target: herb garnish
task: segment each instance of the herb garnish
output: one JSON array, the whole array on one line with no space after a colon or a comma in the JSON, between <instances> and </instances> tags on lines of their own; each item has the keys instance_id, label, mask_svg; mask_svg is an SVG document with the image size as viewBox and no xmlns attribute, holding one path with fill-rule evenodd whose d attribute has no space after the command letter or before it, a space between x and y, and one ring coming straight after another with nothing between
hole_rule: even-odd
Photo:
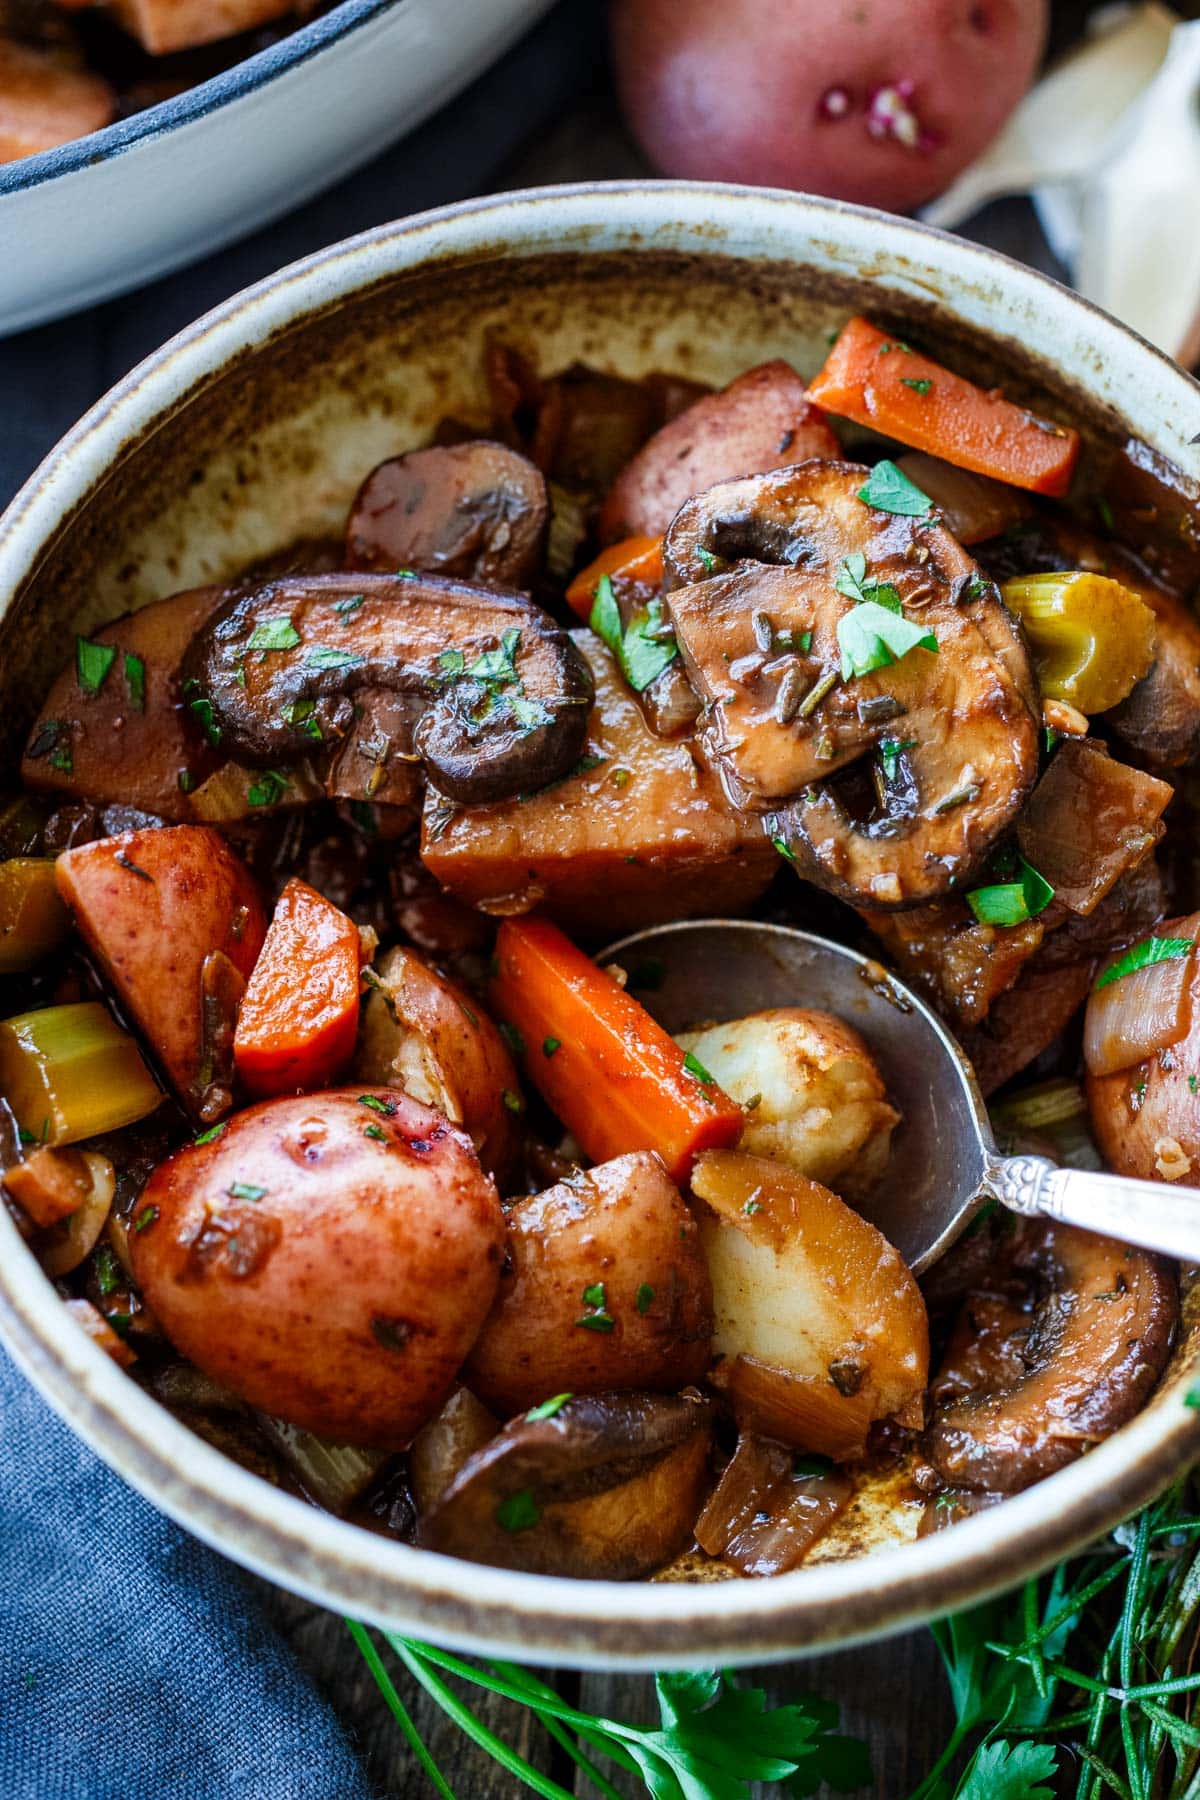
<instances>
[{"instance_id":1,"label":"herb garnish","mask_svg":"<svg viewBox=\"0 0 1200 1800\"><path fill-rule=\"evenodd\" d=\"M342 598L333 604L333 612L341 618L346 619L358 611L364 603L365 596L361 593L356 593Z\"/></svg>"},{"instance_id":2,"label":"herb garnish","mask_svg":"<svg viewBox=\"0 0 1200 1800\"><path fill-rule=\"evenodd\" d=\"M807 1479L820 1477L830 1474L835 1466L831 1458L821 1454L810 1454L798 1455L794 1458L792 1471L794 1479Z\"/></svg>"},{"instance_id":3,"label":"herb garnish","mask_svg":"<svg viewBox=\"0 0 1200 1800\"><path fill-rule=\"evenodd\" d=\"M360 655L326 646L318 646L309 651L304 660L307 667L319 670L331 670L360 666L365 659Z\"/></svg>"},{"instance_id":4,"label":"herb garnish","mask_svg":"<svg viewBox=\"0 0 1200 1800\"><path fill-rule=\"evenodd\" d=\"M526 1051L526 1045L523 1035L518 1028L507 1020L499 1022L499 1032L510 1050L516 1057L524 1056Z\"/></svg>"},{"instance_id":5,"label":"herb garnish","mask_svg":"<svg viewBox=\"0 0 1200 1800\"><path fill-rule=\"evenodd\" d=\"M528 1410L525 1415L526 1422L536 1422L554 1417L573 1396L570 1392L563 1392L552 1397Z\"/></svg>"},{"instance_id":6,"label":"herb garnish","mask_svg":"<svg viewBox=\"0 0 1200 1800\"><path fill-rule=\"evenodd\" d=\"M505 1087L502 1091L502 1103L509 1112L517 1116L521 1115L525 1109L525 1103L522 1095L518 1092Z\"/></svg>"},{"instance_id":7,"label":"herb garnish","mask_svg":"<svg viewBox=\"0 0 1200 1800\"><path fill-rule=\"evenodd\" d=\"M626 627L622 627L621 617L610 578L604 575L597 584L589 624L614 654L629 685L637 692L644 691L669 665L678 655L678 644L666 628L661 599L655 599L637 612Z\"/></svg>"},{"instance_id":8,"label":"herb garnish","mask_svg":"<svg viewBox=\"0 0 1200 1800\"><path fill-rule=\"evenodd\" d=\"M1154 964L1184 957L1195 947L1195 940L1171 937L1159 937L1151 935L1134 946L1101 972L1093 986L1098 990L1127 975Z\"/></svg>"},{"instance_id":9,"label":"herb garnish","mask_svg":"<svg viewBox=\"0 0 1200 1800\"><path fill-rule=\"evenodd\" d=\"M150 1204L144 1208L133 1221L133 1230L140 1233L146 1229L156 1221L159 1216L159 1210L156 1205Z\"/></svg>"},{"instance_id":10,"label":"herb garnish","mask_svg":"<svg viewBox=\"0 0 1200 1800\"><path fill-rule=\"evenodd\" d=\"M713 1085L715 1079L693 1052L687 1051L684 1060L684 1070L703 1085Z\"/></svg>"},{"instance_id":11,"label":"herb garnish","mask_svg":"<svg viewBox=\"0 0 1200 1800\"><path fill-rule=\"evenodd\" d=\"M706 573L712 574L718 566L719 559L705 547L701 546L696 549L697 557Z\"/></svg>"},{"instance_id":12,"label":"herb garnish","mask_svg":"<svg viewBox=\"0 0 1200 1800\"><path fill-rule=\"evenodd\" d=\"M227 1127L229 1121L222 1121L205 1130L193 1139L193 1145L201 1146L214 1141L223 1134Z\"/></svg>"},{"instance_id":13,"label":"herb garnish","mask_svg":"<svg viewBox=\"0 0 1200 1800\"><path fill-rule=\"evenodd\" d=\"M655 1298L655 1288L648 1283L641 1283L636 1291L635 1300L635 1306L639 1315L644 1315L649 1309Z\"/></svg>"},{"instance_id":14,"label":"herb garnish","mask_svg":"<svg viewBox=\"0 0 1200 1800\"><path fill-rule=\"evenodd\" d=\"M871 601L854 606L837 621L837 639L842 655L842 679L847 680L893 664L918 647L937 654L938 642L934 633L910 621L899 611L879 602Z\"/></svg>"},{"instance_id":15,"label":"herb garnish","mask_svg":"<svg viewBox=\"0 0 1200 1800\"><path fill-rule=\"evenodd\" d=\"M286 724L303 730L305 735L316 741L323 741L323 735L320 724L314 715L316 702L311 697L291 702L283 711L281 716Z\"/></svg>"},{"instance_id":16,"label":"herb garnish","mask_svg":"<svg viewBox=\"0 0 1200 1800\"><path fill-rule=\"evenodd\" d=\"M138 712L144 712L146 687L145 682L145 664L142 658L126 650L123 654L123 671L131 706Z\"/></svg>"},{"instance_id":17,"label":"herb garnish","mask_svg":"<svg viewBox=\"0 0 1200 1800\"><path fill-rule=\"evenodd\" d=\"M858 499L877 510L909 517L929 517L933 511L933 503L904 473L893 461L885 459L874 466L866 483L858 492Z\"/></svg>"},{"instance_id":18,"label":"herb garnish","mask_svg":"<svg viewBox=\"0 0 1200 1800\"><path fill-rule=\"evenodd\" d=\"M900 754L918 746L918 740L912 739L898 740L888 736L879 741L878 749L881 763L885 777L889 780L894 779L898 772Z\"/></svg>"},{"instance_id":19,"label":"herb garnish","mask_svg":"<svg viewBox=\"0 0 1200 1800\"><path fill-rule=\"evenodd\" d=\"M388 1141L386 1132L376 1124L372 1123L367 1125L364 1129L363 1135L367 1138L376 1141L385 1143Z\"/></svg>"},{"instance_id":20,"label":"herb garnish","mask_svg":"<svg viewBox=\"0 0 1200 1800\"><path fill-rule=\"evenodd\" d=\"M932 383L931 378L916 378L900 377L901 384L911 389L922 396L927 395L931 389Z\"/></svg>"},{"instance_id":21,"label":"herb garnish","mask_svg":"<svg viewBox=\"0 0 1200 1800\"><path fill-rule=\"evenodd\" d=\"M277 770L261 771L257 780L248 787L247 796L249 804L256 807L276 805L282 799L290 784L287 774Z\"/></svg>"},{"instance_id":22,"label":"herb garnish","mask_svg":"<svg viewBox=\"0 0 1200 1800\"><path fill-rule=\"evenodd\" d=\"M198 690L198 683L191 679L185 686L188 710L193 714L211 745L216 748L221 742L221 730L215 719L213 706L209 698Z\"/></svg>"},{"instance_id":23,"label":"herb garnish","mask_svg":"<svg viewBox=\"0 0 1200 1800\"><path fill-rule=\"evenodd\" d=\"M75 639L77 683L82 693L88 697L95 697L99 692L116 658L117 650L115 646L99 644L77 635Z\"/></svg>"},{"instance_id":24,"label":"herb garnish","mask_svg":"<svg viewBox=\"0 0 1200 1800\"><path fill-rule=\"evenodd\" d=\"M530 1488L526 1488L506 1497L497 1507L495 1514L496 1521L505 1531L518 1532L530 1529L537 1524L541 1515Z\"/></svg>"},{"instance_id":25,"label":"herb garnish","mask_svg":"<svg viewBox=\"0 0 1200 1800\"><path fill-rule=\"evenodd\" d=\"M793 864L797 862L796 854L786 839L780 836L771 837L771 842L778 854Z\"/></svg>"},{"instance_id":26,"label":"herb garnish","mask_svg":"<svg viewBox=\"0 0 1200 1800\"><path fill-rule=\"evenodd\" d=\"M252 1201L257 1201L266 1195L269 1190L265 1187L257 1184L235 1181L225 1191L230 1198Z\"/></svg>"},{"instance_id":27,"label":"herb garnish","mask_svg":"<svg viewBox=\"0 0 1200 1800\"><path fill-rule=\"evenodd\" d=\"M375 1095L369 1094L358 1095L358 1103L372 1111L386 1117L391 1117L395 1115L398 1109L397 1102L390 1100L384 1100Z\"/></svg>"},{"instance_id":28,"label":"herb garnish","mask_svg":"<svg viewBox=\"0 0 1200 1800\"><path fill-rule=\"evenodd\" d=\"M606 1288L603 1281L591 1284L583 1289L582 1296L583 1304L590 1309L586 1314L575 1321L576 1326L603 1333L612 1332L616 1323L607 1309Z\"/></svg>"},{"instance_id":29,"label":"herb garnish","mask_svg":"<svg viewBox=\"0 0 1200 1800\"><path fill-rule=\"evenodd\" d=\"M1054 897L1054 888L1021 856L1017 856L1017 879L975 889L966 894L966 900L976 920L981 924L997 926L1015 926L1037 917L1049 904Z\"/></svg>"},{"instance_id":30,"label":"herb garnish","mask_svg":"<svg viewBox=\"0 0 1200 1800\"><path fill-rule=\"evenodd\" d=\"M264 620L256 626L247 643L247 650L261 653L286 651L297 647L303 640L288 616L278 616Z\"/></svg>"},{"instance_id":31,"label":"herb garnish","mask_svg":"<svg viewBox=\"0 0 1200 1800\"><path fill-rule=\"evenodd\" d=\"M108 1243L102 1243L95 1254L95 1272L98 1289L102 1296L106 1296L120 1289L123 1284L123 1273L112 1248Z\"/></svg>"},{"instance_id":32,"label":"herb garnish","mask_svg":"<svg viewBox=\"0 0 1200 1800\"><path fill-rule=\"evenodd\" d=\"M546 1036L543 1040L542 1047L543 1055L548 1058L553 1056L561 1047L561 1040L553 1036Z\"/></svg>"}]
</instances>

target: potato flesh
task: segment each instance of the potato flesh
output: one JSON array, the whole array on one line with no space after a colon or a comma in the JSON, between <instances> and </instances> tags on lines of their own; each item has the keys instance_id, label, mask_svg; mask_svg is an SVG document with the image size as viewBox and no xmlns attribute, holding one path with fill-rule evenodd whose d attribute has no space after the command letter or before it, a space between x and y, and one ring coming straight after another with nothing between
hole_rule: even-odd
<instances>
[{"instance_id":1,"label":"potato flesh","mask_svg":"<svg viewBox=\"0 0 1200 1800\"><path fill-rule=\"evenodd\" d=\"M724 800L715 776L695 763L688 746L655 737L607 649L593 633L581 631L571 634L593 671L596 693L582 769L537 794L462 810L441 823L434 801L427 798L421 849L423 862L450 893L489 913L521 913L538 906L568 929L607 935L668 919L742 910L767 886L779 860L757 822L736 814Z\"/></svg>"},{"instance_id":2,"label":"potato flesh","mask_svg":"<svg viewBox=\"0 0 1200 1800\"><path fill-rule=\"evenodd\" d=\"M756 1155L770 1157L848 1197L861 1197L882 1174L889 1154L891 1134L900 1117L888 1102L882 1078L861 1035L833 1015L803 1008L779 1008L677 1036L679 1044L694 1055L731 1097L744 1106L759 1096L749 1113L739 1148Z\"/></svg>"},{"instance_id":3,"label":"potato flesh","mask_svg":"<svg viewBox=\"0 0 1200 1800\"><path fill-rule=\"evenodd\" d=\"M740 1151L710 1151L698 1157L691 1186L706 1206L699 1224L713 1284L715 1322L714 1349L730 1359L746 1355L805 1380L821 1380L846 1400L847 1417L892 1418L919 1427L928 1368L928 1323L920 1290L897 1252L880 1233L823 1186L778 1163ZM775 1434L796 1443L795 1415L781 1411ZM798 1442L797 1447L839 1454L824 1443Z\"/></svg>"}]
</instances>

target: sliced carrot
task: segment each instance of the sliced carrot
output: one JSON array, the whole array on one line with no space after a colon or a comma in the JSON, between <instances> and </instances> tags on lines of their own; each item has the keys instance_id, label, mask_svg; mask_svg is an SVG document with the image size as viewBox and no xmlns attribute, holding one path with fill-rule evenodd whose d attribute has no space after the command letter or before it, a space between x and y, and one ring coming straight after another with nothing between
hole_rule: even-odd
<instances>
[{"instance_id":1,"label":"sliced carrot","mask_svg":"<svg viewBox=\"0 0 1200 1800\"><path fill-rule=\"evenodd\" d=\"M553 924L537 917L506 920L499 930L490 998L496 1014L508 1024L530 1079L591 1160L598 1162L632 1151L657 1150L674 1180L684 1181L699 1150L734 1145L745 1125L742 1110L607 972L598 967Z\"/></svg>"},{"instance_id":2,"label":"sliced carrot","mask_svg":"<svg viewBox=\"0 0 1200 1800\"><path fill-rule=\"evenodd\" d=\"M302 880L292 878L282 892L242 1000L234 1041L235 1067L244 1086L255 1096L264 1097L327 1086L353 1054L357 1034L362 953L358 929L353 921Z\"/></svg>"},{"instance_id":3,"label":"sliced carrot","mask_svg":"<svg viewBox=\"0 0 1200 1800\"><path fill-rule=\"evenodd\" d=\"M855 317L841 330L821 371L808 387L809 400L825 411L852 420L960 467L1033 492L1060 497L1068 489L1081 444L1078 432L1040 418L994 391L987 391L880 331L863 317Z\"/></svg>"},{"instance_id":4,"label":"sliced carrot","mask_svg":"<svg viewBox=\"0 0 1200 1800\"><path fill-rule=\"evenodd\" d=\"M662 541L659 537L636 535L624 539L605 548L587 567L574 577L566 592L567 601L576 613L586 621L590 616L597 585L604 576L658 587L663 578Z\"/></svg>"}]
</instances>

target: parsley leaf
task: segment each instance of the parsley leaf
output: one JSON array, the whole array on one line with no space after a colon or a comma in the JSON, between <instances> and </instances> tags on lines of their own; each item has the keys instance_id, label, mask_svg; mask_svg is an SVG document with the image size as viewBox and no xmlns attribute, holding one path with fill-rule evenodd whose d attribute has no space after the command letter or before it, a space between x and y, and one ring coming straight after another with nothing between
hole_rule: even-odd
<instances>
[{"instance_id":1,"label":"parsley leaf","mask_svg":"<svg viewBox=\"0 0 1200 1800\"><path fill-rule=\"evenodd\" d=\"M248 787L247 798L251 806L272 806L278 804L288 790L289 780L285 773L275 770L262 771L257 780Z\"/></svg>"},{"instance_id":2,"label":"parsley leaf","mask_svg":"<svg viewBox=\"0 0 1200 1800\"><path fill-rule=\"evenodd\" d=\"M597 585L589 624L614 654L630 687L639 692L644 691L669 665L678 655L678 647L673 637L659 636L665 626L661 599L654 599L634 616L627 627L622 626L620 613L609 576L603 576Z\"/></svg>"},{"instance_id":3,"label":"parsley leaf","mask_svg":"<svg viewBox=\"0 0 1200 1800\"><path fill-rule=\"evenodd\" d=\"M297 647L301 642L301 638L288 616L278 616L263 621L256 626L248 641L247 649L251 651L284 651Z\"/></svg>"},{"instance_id":4,"label":"parsley leaf","mask_svg":"<svg viewBox=\"0 0 1200 1800\"><path fill-rule=\"evenodd\" d=\"M884 774L888 780L894 779L898 772L900 753L918 746L918 740L912 739L898 740L888 736L879 741L878 749Z\"/></svg>"},{"instance_id":5,"label":"parsley leaf","mask_svg":"<svg viewBox=\"0 0 1200 1800\"><path fill-rule=\"evenodd\" d=\"M570 1392L563 1392L552 1397L528 1410L525 1415L526 1422L536 1422L554 1417L573 1396Z\"/></svg>"},{"instance_id":6,"label":"parsley leaf","mask_svg":"<svg viewBox=\"0 0 1200 1800\"><path fill-rule=\"evenodd\" d=\"M518 628L509 628L504 631L500 647L482 653L464 671L467 678L485 683L504 685L517 681L518 677L515 661L515 655L522 635Z\"/></svg>"},{"instance_id":7,"label":"parsley leaf","mask_svg":"<svg viewBox=\"0 0 1200 1800\"><path fill-rule=\"evenodd\" d=\"M505 1531L518 1532L530 1529L537 1523L541 1515L530 1488L526 1488L506 1497L497 1507L495 1514L496 1521Z\"/></svg>"},{"instance_id":8,"label":"parsley leaf","mask_svg":"<svg viewBox=\"0 0 1200 1800\"><path fill-rule=\"evenodd\" d=\"M956 1792L955 1800L1054 1800L1055 1788L1050 1784L1057 1773L1056 1751L1053 1744L1028 1742L1010 1743L1002 1739L995 1739L980 1746Z\"/></svg>"},{"instance_id":9,"label":"parsley leaf","mask_svg":"<svg viewBox=\"0 0 1200 1800\"><path fill-rule=\"evenodd\" d=\"M715 1078L690 1050L684 1057L684 1070L703 1085L712 1085Z\"/></svg>"},{"instance_id":10,"label":"parsley leaf","mask_svg":"<svg viewBox=\"0 0 1200 1800\"><path fill-rule=\"evenodd\" d=\"M94 697L98 694L116 658L117 650L115 646L96 643L76 635L76 666L78 686L85 696Z\"/></svg>"},{"instance_id":11,"label":"parsley leaf","mask_svg":"<svg viewBox=\"0 0 1200 1800\"><path fill-rule=\"evenodd\" d=\"M146 687L145 680L145 664L143 659L131 652L127 651L123 653L123 671L131 705L136 712L144 712Z\"/></svg>"},{"instance_id":12,"label":"parsley leaf","mask_svg":"<svg viewBox=\"0 0 1200 1800\"><path fill-rule=\"evenodd\" d=\"M1152 935L1141 941L1101 972L1094 985L1096 990L1144 967L1186 956L1195 946L1195 940L1179 938L1158 937Z\"/></svg>"},{"instance_id":13,"label":"parsley leaf","mask_svg":"<svg viewBox=\"0 0 1200 1800\"><path fill-rule=\"evenodd\" d=\"M900 377L901 384L911 389L922 396L926 395L931 391L932 383L931 378L920 378Z\"/></svg>"},{"instance_id":14,"label":"parsley leaf","mask_svg":"<svg viewBox=\"0 0 1200 1800\"><path fill-rule=\"evenodd\" d=\"M870 600L858 604L840 618L837 624L837 637L842 656L842 679L847 680L893 664L918 647L936 654L939 646L935 634L914 623L885 604Z\"/></svg>"},{"instance_id":15,"label":"parsley leaf","mask_svg":"<svg viewBox=\"0 0 1200 1800\"><path fill-rule=\"evenodd\" d=\"M858 499L875 509L897 515L927 518L933 513L933 502L903 472L893 461L885 459L874 466L866 483L858 492Z\"/></svg>"},{"instance_id":16,"label":"parsley leaf","mask_svg":"<svg viewBox=\"0 0 1200 1800\"><path fill-rule=\"evenodd\" d=\"M902 613L901 596L893 584L880 582L866 575L866 558L862 552L852 552L843 559L835 579L835 590L858 603L874 602L896 613Z\"/></svg>"},{"instance_id":17,"label":"parsley leaf","mask_svg":"<svg viewBox=\"0 0 1200 1800\"><path fill-rule=\"evenodd\" d=\"M1017 858L1019 877L1014 880L982 887L967 893L966 898L975 919L982 924L1001 926L1013 926L1037 917L1047 907L1054 896L1054 888L1022 857Z\"/></svg>"},{"instance_id":18,"label":"parsley leaf","mask_svg":"<svg viewBox=\"0 0 1200 1800\"><path fill-rule=\"evenodd\" d=\"M309 651L305 659L306 666L319 670L328 670L360 666L364 659L359 655L325 646L319 646Z\"/></svg>"}]
</instances>

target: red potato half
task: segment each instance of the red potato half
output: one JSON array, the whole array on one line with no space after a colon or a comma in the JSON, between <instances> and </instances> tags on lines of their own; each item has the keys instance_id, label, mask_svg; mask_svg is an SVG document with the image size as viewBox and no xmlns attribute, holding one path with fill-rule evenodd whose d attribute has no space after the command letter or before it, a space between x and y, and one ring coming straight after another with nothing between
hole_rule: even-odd
<instances>
[{"instance_id":1,"label":"red potato half","mask_svg":"<svg viewBox=\"0 0 1200 1800\"><path fill-rule=\"evenodd\" d=\"M465 1368L464 1380L485 1403L505 1418L560 1393L672 1391L701 1380L709 1364L712 1327L711 1287L695 1221L655 1153L639 1152L612 1159L513 1206L508 1213L507 1254L496 1303Z\"/></svg>"},{"instance_id":2,"label":"red potato half","mask_svg":"<svg viewBox=\"0 0 1200 1800\"><path fill-rule=\"evenodd\" d=\"M929 1343L926 1307L910 1270L881 1233L820 1184L775 1161L739 1151L707 1151L696 1158L692 1190L705 1204L699 1226L713 1284L716 1325L714 1347L729 1363L719 1366L741 1424L799 1447L841 1459L861 1454L871 1421L890 1417L914 1429L923 1423L922 1396L928 1373Z\"/></svg>"},{"instance_id":3,"label":"red potato half","mask_svg":"<svg viewBox=\"0 0 1200 1800\"><path fill-rule=\"evenodd\" d=\"M144 1190L130 1243L138 1284L171 1342L185 1356L253 1406L340 1442L399 1448L439 1410L494 1299L504 1240L503 1214L491 1180L481 1172L467 1136L399 1090L345 1089L266 1102L234 1116L210 1141L185 1148L157 1169Z\"/></svg>"},{"instance_id":4,"label":"red potato half","mask_svg":"<svg viewBox=\"0 0 1200 1800\"><path fill-rule=\"evenodd\" d=\"M184 826L167 829L129 832L68 851L55 864L58 889L124 1009L143 1034L180 1099L197 1118L215 1118L228 1106L233 1029L241 994L264 941L267 923L253 876L216 831L208 827Z\"/></svg>"},{"instance_id":5,"label":"red potato half","mask_svg":"<svg viewBox=\"0 0 1200 1800\"><path fill-rule=\"evenodd\" d=\"M838 440L822 414L809 402L804 382L786 361L776 360L744 372L719 393L704 395L654 434L617 476L600 515L598 533L605 544L635 535L662 536L679 508L691 497L723 481L813 458L835 459L841 454Z\"/></svg>"},{"instance_id":6,"label":"red potato half","mask_svg":"<svg viewBox=\"0 0 1200 1800\"><path fill-rule=\"evenodd\" d=\"M1029 86L1040 60L1049 15L1046 0L838 0L693 0L685 7L668 0L618 0L611 19L618 89L631 128L652 161L666 175L790 188L907 212L938 194L987 146Z\"/></svg>"}]
</instances>

